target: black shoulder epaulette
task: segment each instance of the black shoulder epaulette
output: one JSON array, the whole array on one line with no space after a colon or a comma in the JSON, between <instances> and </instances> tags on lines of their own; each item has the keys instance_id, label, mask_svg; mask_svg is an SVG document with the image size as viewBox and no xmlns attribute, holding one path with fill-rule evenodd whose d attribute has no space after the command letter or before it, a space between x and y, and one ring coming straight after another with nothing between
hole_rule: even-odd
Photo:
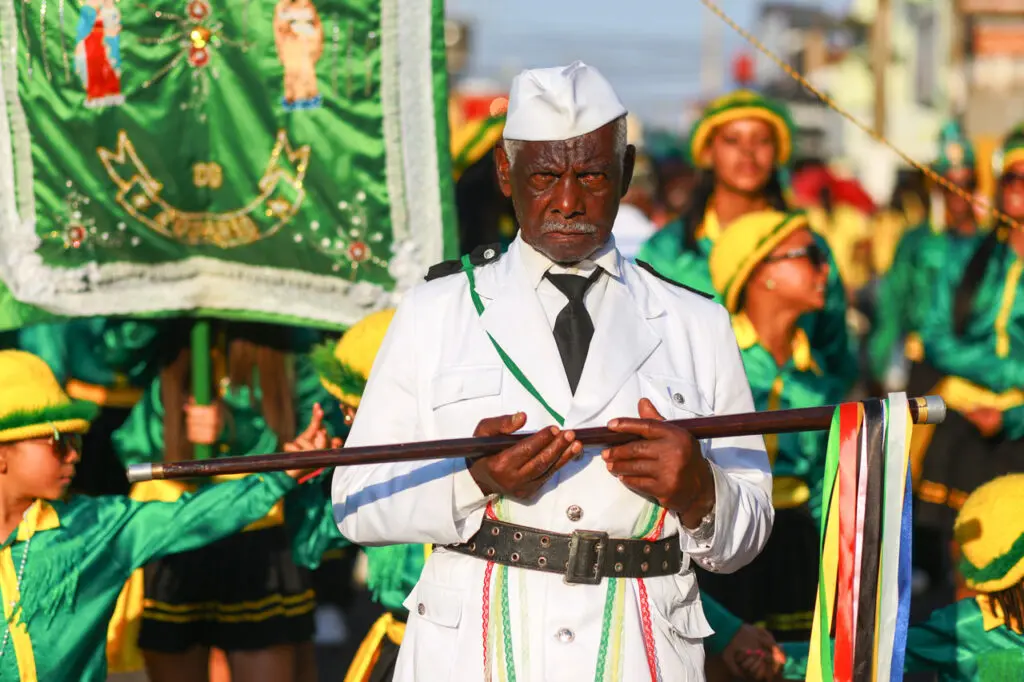
<instances>
[{"instance_id":1,"label":"black shoulder epaulette","mask_svg":"<svg viewBox=\"0 0 1024 682\"><path fill-rule=\"evenodd\" d=\"M497 260L502 254L500 244L480 245L469 254L469 261L475 266L483 265ZM430 267L424 281L431 281L439 278L458 273L462 271L462 263L459 258L438 263Z\"/></svg>"},{"instance_id":2,"label":"black shoulder epaulette","mask_svg":"<svg viewBox=\"0 0 1024 682\"><path fill-rule=\"evenodd\" d=\"M638 259L634 262L641 268L657 278L670 284L687 290L710 300L714 299L713 295L688 286L671 279L658 272L652 265L644 261Z\"/></svg>"}]
</instances>

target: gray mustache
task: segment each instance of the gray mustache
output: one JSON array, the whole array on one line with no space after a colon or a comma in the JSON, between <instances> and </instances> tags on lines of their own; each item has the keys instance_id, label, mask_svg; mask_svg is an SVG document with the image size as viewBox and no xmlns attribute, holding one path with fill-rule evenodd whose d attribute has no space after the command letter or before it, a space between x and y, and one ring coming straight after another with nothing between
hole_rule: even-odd
<instances>
[{"instance_id":1,"label":"gray mustache","mask_svg":"<svg viewBox=\"0 0 1024 682\"><path fill-rule=\"evenodd\" d=\"M556 232L570 234L580 234L590 235L598 233L598 227L594 225L585 223L560 223L546 222L541 226L540 230L542 234L546 234Z\"/></svg>"}]
</instances>

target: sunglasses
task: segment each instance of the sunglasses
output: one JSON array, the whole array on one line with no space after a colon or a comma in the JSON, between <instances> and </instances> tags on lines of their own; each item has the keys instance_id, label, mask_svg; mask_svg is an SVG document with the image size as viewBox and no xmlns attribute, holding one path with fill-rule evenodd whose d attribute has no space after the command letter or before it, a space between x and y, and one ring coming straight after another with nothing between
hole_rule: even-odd
<instances>
[{"instance_id":1,"label":"sunglasses","mask_svg":"<svg viewBox=\"0 0 1024 682\"><path fill-rule=\"evenodd\" d=\"M1014 183L1018 181L1024 181L1024 173L1008 172L1003 174L1000 178L1000 182L1004 185L1008 185Z\"/></svg>"},{"instance_id":2,"label":"sunglasses","mask_svg":"<svg viewBox=\"0 0 1024 682\"><path fill-rule=\"evenodd\" d=\"M70 434L62 433L55 429L50 441L50 444L55 454L61 459L66 459L73 451L81 454L82 450L82 436L79 434Z\"/></svg>"},{"instance_id":3,"label":"sunglasses","mask_svg":"<svg viewBox=\"0 0 1024 682\"><path fill-rule=\"evenodd\" d=\"M771 263L788 260L793 260L806 258L814 268L820 268L827 264L828 260L827 256L822 248L816 244L811 244L807 246L790 250L780 254L768 256L763 259L763 263Z\"/></svg>"}]
</instances>

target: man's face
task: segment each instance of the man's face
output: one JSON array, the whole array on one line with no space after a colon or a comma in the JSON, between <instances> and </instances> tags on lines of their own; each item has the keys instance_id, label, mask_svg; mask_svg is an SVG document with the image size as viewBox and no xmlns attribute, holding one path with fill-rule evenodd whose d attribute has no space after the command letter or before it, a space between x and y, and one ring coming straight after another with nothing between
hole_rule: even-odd
<instances>
[{"instance_id":1,"label":"man's face","mask_svg":"<svg viewBox=\"0 0 1024 682\"><path fill-rule=\"evenodd\" d=\"M566 141L546 142L521 142L512 167L501 144L495 149L499 181L503 195L512 198L523 240L555 262L566 264L585 260L604 244L611 233L621 197L627 192L632 174L635 150L629 145L623 158L615 154L615 121L592 132Z\"/></svg>"}]
</instances>

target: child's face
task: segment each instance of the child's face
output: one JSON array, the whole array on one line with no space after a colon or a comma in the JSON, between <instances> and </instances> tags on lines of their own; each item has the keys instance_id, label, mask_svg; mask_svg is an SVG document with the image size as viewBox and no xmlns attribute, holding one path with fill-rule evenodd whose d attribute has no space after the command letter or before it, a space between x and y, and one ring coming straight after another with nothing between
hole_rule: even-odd
<instances>
[{"instance_id":1,"label":"child's face","mask_svg":"<svg viewBox=\"0 0 1024 682\"><path fill-rule=\"evenodd\" d=\"M0 449L0 479L7 492L18 496L54 500L63 497L75 473L75 465L80 460L81 436L70 434L55 436L25 440L9 444Z\"/></svg>"}]
</instances>

